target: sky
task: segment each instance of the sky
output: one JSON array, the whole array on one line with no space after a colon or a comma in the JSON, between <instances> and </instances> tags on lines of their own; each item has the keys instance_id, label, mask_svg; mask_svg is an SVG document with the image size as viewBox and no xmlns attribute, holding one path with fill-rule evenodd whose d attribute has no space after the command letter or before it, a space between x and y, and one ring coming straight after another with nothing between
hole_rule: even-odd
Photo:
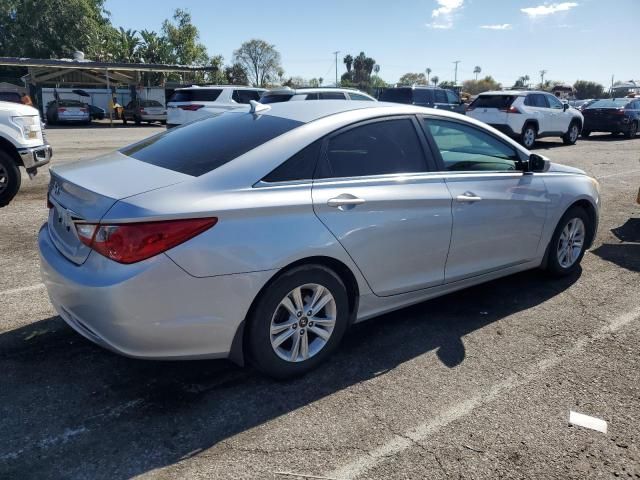
<instances>
[{"instance_id":1,"label":"sky","mask_svg":"<svg viewBox=\"0 0 640 480\"><path fill-rule=\"evenodd\" d=\"M367 1L361 0L310 2L295 1L267 2L262 1L222 2L199 0L106 0L113 25L138 30L147 29L160 30L162 22L178 7L189 10L210 55L222 54L229 64L234 51L247 39L260 38L273 44L281 54L285 76L300 76L307 79L323 77L325 85L335 81L335 51L339 51L338 76L346 71L341 59L348 53L354 56L363 51L381 66L380 77L393 84L406 72L424 72L427 67L442 80L454 80L454 61L458 61L458 81L473 78L473 68L480 65L483 75L490 75L504 85L512 85L518 77L528 75L532 82L539 82L539 70L548 70L544 78L572 83L579 79L596 81L609 86L613 75L616 80L640 79L640 0L586 0L547 2L543 0L423 0Z\"/></svg>"}]
</instances>

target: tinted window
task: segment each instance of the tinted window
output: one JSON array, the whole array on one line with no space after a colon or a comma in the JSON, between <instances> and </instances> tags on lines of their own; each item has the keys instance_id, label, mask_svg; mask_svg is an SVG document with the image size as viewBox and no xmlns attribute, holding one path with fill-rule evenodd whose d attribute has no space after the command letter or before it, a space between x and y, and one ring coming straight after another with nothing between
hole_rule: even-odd
<instances>
[{"instance_id":1,"label":"tinted window","mask_svg":"<svg viewBox=\"0 0 640 480\"><path fill-rule=\"evenodd\" d=\"M470 108L490 108L504 110L509 109L516 97L517 96L509 95L480 95L471 103Z\"/></svg>"},{"instance_id":2,"label":"tinted window","mask_svg":"<svg viewBox=\"0 0 640 480\"><path fill-rule=\"evenodd\" d=\"M236 102L242 104L249 104L251 100L258 101L260 100L260 92L252 90L234 90L232 95L232 99Z\"/></svg>"},{"instance_id":3,"label":"tinted window","mask_svg":"<svg viewBox=\"0 0 640 480\"><path fill-rule=\"evenodd\" d=\"M451 171L505 171L516 170L516 166L519 159L515 150L492 136L474 127L455 122L433 119L425 119L425 122L435 141L443 159L445 169Z\"/></svg>"},{"instance_id":4,"label":"tinted window","mask_svg":"<svg viewBox=\"0 0 640 480\"><path fill-rule=\"evenodd\" d=\"M207 101L215 101L221 94L222 90L218 89L194 89L192 90L176 90L172 96L169 101L172 102L184 102Z\"/></svg>"},{"instance_id":5,"label":"tinted window","mask_svg":"<svg viewBox=\"0 0 640 480\"><path fill-rule=\"evenodd\" d=\"M321 141L316 141L293 156L278 167L262 180L266 182L281 182L303 180L312 180L315 168L320 151Z\"/></svg>"},{"instance_id":6,"label":"tinted window","mask_svg":"<svg viewBox=\"0 0 640 480\"><path fill-rule=\"evenodd\" d=\"M307 93L305 100L318 100L318 93L309 93L308 95Z\"/></svg>"},{"instance_id":7,"label":"tinted window","mask_svg":"<svg viewBox=\"0 0 640 480\"><path fill-rule=\"evenodd\" d=\"M0 92L0 101L4 101L17 103L21 103L21 98L19 94L14 92Z\"/></svg>"},{"instance_id":8,"label":"tinted window","mask_svg":"<svg viewBox=\"0 0 640 480\"><path fill-rule=\"evenodd\" d=\"M387 89L383 91L380 95L379 100L381 101L397 103L410 104L413 102L413 90L410 88L395 88L393 89Z\"/></svg>"},{"instance_id":9,"label":"tinted window","mask_svg":"<svg viewBox=\"0 0 640 480\"><path fill-rule=\"evenodd\" d=\"M324 100L345 100L346 98L344 93L340 92L320 92L319 95L319 99Z\"/></svg>"},{"instance_id":10,"label":"tinted window","mask_svg":"<svg viewBox=\"0 0 640 480\"><path fill-rule=\"evenodd\" d=\"M454 92L447 90L446 89L445 93L447 97L448 103L453 104L459 104L460 102L458 97Z\"/></svg>"},{"instance_id":11,"label":"tinted window","mask_svg":"<svg viewBox=\"0 0 640 480\"><path fill-rule=\"evenodd\" d=\"M426 171L424 156L415 128L412 121L408 119L398 119L371 123L353 128L330 139L328 144L326 172L323 172L322 177L351 177Z\"/></svg>"},{"instance_id":12,"label":"tinted window","mask_svg":"<svg viewBox=\"0 0 640 480\"><path fill-rule=\"evenodd\" d=\"M140 102L140 105L143 107L162 107L162 104L159 102L155 100L144 100Z\"/></svg>"},{"instance_id":13,"label":"tinted window","mask_svg":"<svg viewBox=\"0 0 640 480\"><path fill-rule=\"evenodd\" d=\"M434 102L437 103L448 103L446 95L444 90L434 90Z\"/></svg>"},{"instance_id":14,"label":"tinted window","mask_svg":"<svg viewBox=\"0 0 640 480\"><path fill-rule=\"evenodd\" d=\"M58 100L57 105L60 107L84 107L85 104L79 101L75 100L68 99L64 99L59 101Z\"/></svg>"},{"instance_id":15,"label":"tinted window","mask_svg":"<svg viewBox=\"0 0 640 480\"><path fill-rule=\"evenodd\" d=\"M420 105L431 105L433 102L433 90L427 89L415 89L413 92L413 103Z\"/></svg>"},{"instance_id":16,"label":"tinted window","mask_svg":"<svg viewBox=\"0 0 640 480\"><path fill-rule=\"evenodd\" d=\"M264 94L260 99L260 103L266 104L275 103L285 102L290 100L293 96L293 94Z\"/></svg>"},{"instance_id":17,"label":"tinted window","mask_svg":"<svg viewBox=\"0 0 640 480\"><path fill-rule=\"evenodd\" d=\"M624 99L601 99L603 100L598 100L593 103L587 107L587 109L598 108L621 108L625 106L630 100Z\"/></svg>"},{"instance_id":18,"label":"tinted window","mask_svg":"<svg viewBox=\"0 0 640 480\"><path fill-rule=\"evenodd\" d=\"M529 94L525 100L525 105L533 107L542 108L549 108L549 105L548 105L544 95L538 94Z\"/></svg>"},{"instance_id":19,"label":"tinted window","mask_svg":"<svg viewBox=\"0 0 640 480\"><path fill-rule=\"evenodd\" d=\"M543 97L545 97L549 104L550 108L557 109L563 109L563 103L554 96L552 95L546 95Z\"/></svg>"},{"instance_id":20,"label":"tinted window","mask_svg":"<svg viewBox=\"0 0 640 480\"><path fill-rule=\"evenodd\" d=\"M167 131L122 149L121 153L147 163L190 175L198 176L213 170L260 145L303 124L296 121L269 115L255 115L248 113L225 113L200 120Z\"/></svg>"},{"instance_id":21,"label":"tinted window","mask_svg":"<svg viewBox=\"0 0 640 480\"><path fill-rule=\"evenodd\" d=\"M351 100L366 101L373 101L373 99L365 95L360 94L356 93L351 93L350 91L349 95L351 99Z\"/></svg>"}]
</instances>

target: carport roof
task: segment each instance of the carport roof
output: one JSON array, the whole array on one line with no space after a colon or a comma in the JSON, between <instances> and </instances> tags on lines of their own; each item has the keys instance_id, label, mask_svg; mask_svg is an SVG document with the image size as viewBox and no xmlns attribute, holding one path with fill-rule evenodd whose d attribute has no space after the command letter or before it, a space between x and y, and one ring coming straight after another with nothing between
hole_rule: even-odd
<instances>
[{"instance_id":1,"label":"carport roof","mask_svg":"<svg viewBox=\"0 0 640 480\"><path fill-rule=\"evenodd\" d=\"M40 59L13 57L0 57L0 66L30 67L70 69L93 70L129 71L176 72L187 72L210 71L215 70L216 67L208 66L195 66L172 64L157 64L135 63L111 62L100 62L87 60L65 59Z\"/></svg>"}]
</instances>

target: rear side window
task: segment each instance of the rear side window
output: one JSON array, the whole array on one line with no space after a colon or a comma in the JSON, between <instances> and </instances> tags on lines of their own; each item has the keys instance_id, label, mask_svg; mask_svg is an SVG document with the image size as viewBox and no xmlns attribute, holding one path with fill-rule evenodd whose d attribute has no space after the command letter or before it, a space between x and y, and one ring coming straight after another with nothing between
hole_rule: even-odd
<instances>
[{"instance_id":1,"label":"rear side window","mask_svg":"<svg viewBox=\"0 0 640 480\"><path fill-rule=\"evenodd\" d=\"M319 177L326 178L354 177L401 173L409 173L426 171L426 167L424 155L413 121L404 118L370 123L352 128L329 139L325 165Z\"/></svg>"},{"instance_id":2,"label":"rear side window","mask_svg":"<svg viewBox=\"0 0 640 480\"><path fill-rule=\"evenodd\" d=\"M264 143L302 125L301 122L269 115L255 115L248 113L225 113L215 116L207 117L149 138L120 150L123 154L147 163L189 175L198 176L212 171Z\"/></svg>"},{"instance_id":3,"label":"rear side window","mask_svg":"<svg viewBox=\"0 0 640 480\"><path fill-rule=\"evenodd\" d=\"M21 103L21 98L19 94L14 92L0 92L0 101L4 101L16 103Z\"/></svg>"},{"instance_id":4,"label":"rear side window","mask_svg":"<svg viewBox=\"0 0 640 480\"><path fill-rule=\"evenodd\" d=\"M322 141L320 140L308 146L290 158L265 177L263 181L268 183L308 180L312 179L321 148Z\"/></svg>"},{"instance_id":5,"label":"rear side window","mask_svg":"<svg viewBox=\"0 0 640 480\"><path fill-rule=\"evenodd\" d=\"M435 103L448 103L447 98L447 97L444 90L434 90Z\"/></svg>"},{"instance_id":6,"label":"rear side window","mask_svg":"<svg viewBox=\"0 0 640 480\"><path fill-rule=\"evenodd\" d=\"M504 110L510 108L512 104L516 97L511 95L480 95L471 103L470 108L491 108L495 109Z\"/></svg>"},{"instance_id":7,"label":"rear side window","mask_svg":"<svg viewBox=\"0 0 640 480\"><path fill-rule=\"evenodd\" d=\"M458 97L454 92L447 90L446 89L445 93L447 97L448 103L453 104L459 104L460 102Z\"/></svg>"},{"instance_id":8,"label":"rear side window","mask_svg":"<svg viewBox=\"0 0 640 480\"><path fill-rule=\"evenodd\" d=\"M525 98L524 105L528 106L540 108L549 108L546 100L544 95L538 94L530 94Z\"/></svg>"},{"instance_id":9,"label":"rear side window","mask_svg":"<svg viewBox=\"0 0 640 480\"><path fill-rule=\"evenodd\" d=\"M457 122L427 118L425 123L433 138L441 154L445 169L449 171L509 171L516 170L519 160L517 153L514 149L477 128Z\"/></svg>"},{"instance_id":10,"label":"rear side window","mask_svg":"<svg viewBox=\"0 0 640 480\"><path fill-rule=\"evenodd\" d=\"M276 94L278 95L270 94L266 94L261 97L260 102L261 103L265 104L285 102L289 101L293 96L293 94Z\"/></svg>"},{"instance_id":11,"label":"rear side window","mask_svg":"<svg viewBox=\"0 0 640 480\"><path fill-rule=\"evenodd\" d=\"M215 101L220 95L222 91L221 89L194 89L192 90L176 90L172 96L169 101L172 102L186 102L209 101Z\"/></svg>"},{"instance_id":12,"label":"rear side window","mask_svg":"<svg viewBox=\"0 0 640 480\"><path fill-rule=\"evenodd\" d=\"M397 103L410 104L413 102L413 90L410 88L396 88L394 89L388 89L383 91L380 95L379 100L381 101Z\"/></svg>"},{"instance_id":13,"label":"rear side window","mask_svg":"<svg viewBox=\"0 0 640 480\"><path fill-rule=\"evenodd\" d=\"M346 98L344 93L340 92L320 92L319 95L319 99L322 100L345 100Z\"/></svg>"},{"instance_id":14,"label":"rear side window","mask_svg":"<svg viewBox=\"0 0 640 480\"><path fill-rule=\"evenodd\" d=\"M413 93L413 103L421 105L419 104L429 105L433 103L433 90L423 89L415 89Z\"/></svg>"},{"instance_id":15,"label":"rear side window","mask_svg":"<svg viewBox=\"0 0 640 480\"><path fill-rule=\"evenodd\" d=\"M309 93L308 95L307 93L305 100L318 100L318 93Z\"/></svg>"},{"instance_id":16,"label":"rear side window","mask_svg":"<svg viewBox=\"0 0 640 480\"><path fill-rule=\"evenodd\" d=\"M242 104L249 104L251 100L258 101L260 100L260 94L258 91L250 90L234 90L232 95L232 99L236 102Z\"/></svg>"},{"instance_id":17,"label":"rear side window","mask_svg":"<svg viewBox=\"0 0 640 480\"><path fill-rule=\"evenodd\" d=\"M364 101L373 101L373 99L367 96L361 94L355 93L349 93L351 100Z\"/></svg>"}]
</instances>

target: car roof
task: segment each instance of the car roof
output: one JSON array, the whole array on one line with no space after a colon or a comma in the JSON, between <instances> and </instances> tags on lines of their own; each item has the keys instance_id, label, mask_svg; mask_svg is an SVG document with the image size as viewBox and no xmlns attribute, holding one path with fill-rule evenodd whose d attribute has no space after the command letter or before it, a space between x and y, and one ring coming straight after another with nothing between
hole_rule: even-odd
<instances>
[{"instance_id":1,"label":"car roof","mask_svg":"<svg viewBox=\"0 0 640 480\"><path fill-rule=\"evenodd\" d=\"M270 95L299 94L309 93L332 92L352 93L363 94L369 96L366 92L351 88L320 87L310 87L292 88L287 87L283 88L276 88L265 92Z\"/></svg>"},{"instance_id":2,"label":"car roof","mask_svg":"<svg viewBox=\"0 0 640 480\"><path fill-rule=\"evenodd\" d=\"M204 85L206 86L191 85L193 86L176 88L175 91L182 90L192 90L221 89L247 90L266 91L266 89L258 87L254 87L243 85Z\"/></svg>"},{"instance_id":3,"label":"car roof","mask_svg":"<svg viewBox=\"0 0 640 480\"><path fill-rule=\"evenodd\" d=\"M533 93L537 94L541 94L552 95L551 93L543 91L531 90L500 90L498 91L488 91L480 93L478 96L489 95L505 95L518 96L522 96Z\"/></svg>"}]
</instances>

